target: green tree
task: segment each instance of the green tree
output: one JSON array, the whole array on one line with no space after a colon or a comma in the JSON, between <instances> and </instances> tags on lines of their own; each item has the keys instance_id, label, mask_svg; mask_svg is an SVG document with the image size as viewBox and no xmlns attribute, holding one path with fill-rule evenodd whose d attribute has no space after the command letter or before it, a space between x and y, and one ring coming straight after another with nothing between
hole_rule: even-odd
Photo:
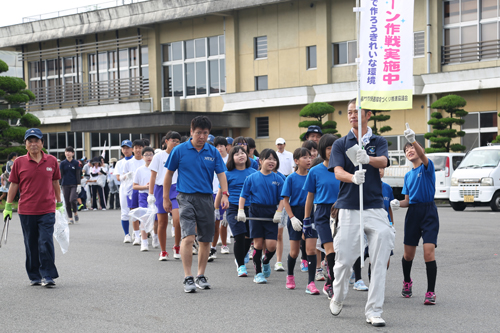
<instances>
[{"instance_id":1,"label":"green tree","mask_svg":"<svg viewBox=\"0 0 500 333\"><path fill-rule=\"evenodd\" d=\"M388 126L383 126L379 129L377 125L390 119L392 117L389 115L384 115L383 112L391 112L388 110L371 110L372 114L371 118L370 116L370 121L373 121L373 126L371 126L372 131L374 135L382 136L384 132L388 132L392 130L392 127ZM388 142L389 146L393 143L392 142Z\"/></svg>"},{"instance_id":2,"label":"green tree","mask_svg":"<svg viewBox=\"0 0 500 333\"><path fill-rule=\"evenodd\" d=\"M31 91L26 89L26 83L20 78L5 76L0 76L0 159L6 159L9 153L13 152L17 152L21 155L27 154L23 143L24 135L27 128L39 126L41 121L34 115L25 113L25 109L19 107L9 108L9 106L16 105L34 100L35 96ZM0 73L8 72L8 66L4 61L0 60ZM11 126L10 122L14 122L20 126Z\"/></svg>"},{"instance_id":3,"label":"green tree","mask_svg":"<svg viewBox=\"0 0 500 333\"><path fill-rule=\"evenodd\" d=\"M449 95L441 98L432 104L430 108L443 110L450 115L446 118L439 112L435 112L431 114L431 118L427 123L432 126L433 131L425 134L424 137L431 141L431 147L425 149L425 153L444 152L450 152L450 150L456 152L465 150L467 148L460 144L451 144L452 139L458 137L463 137L466 133L452 128L453 124L461 125L466 121L462 117L466 116L468 112L462 109L466 104L465 98L455 95Z\"/></svg>"},{"instance_id":4,"label":"green tree","mask_svg":"<svg viewBox=\"0 0 500 333\"><path fill-rule=\"evenodd\" d=\"M307 105L300 111L299 116L309 118L313 118L316 120L308 120L302 121L297 125L301 128L307 128L310 126L315 125L319 126L324 134L328 133L336 135L340 137L336 128L338 124L334 121L328 121L323 124L323 118L335 111L335 108L329 104L324 102L316 102ZM300 134L300 140L303 141L305 140L305 133Z\"/></svg>"}]
</instances>

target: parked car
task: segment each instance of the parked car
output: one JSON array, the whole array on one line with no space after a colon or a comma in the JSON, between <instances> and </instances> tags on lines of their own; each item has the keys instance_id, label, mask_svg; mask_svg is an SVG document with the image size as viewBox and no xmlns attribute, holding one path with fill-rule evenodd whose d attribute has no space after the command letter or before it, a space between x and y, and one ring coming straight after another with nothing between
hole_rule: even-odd
<instances>
[{"instance_id":1,"label":"parked car","mask_svg":"<svg viewBox=\"0 0 500 333\"><path fill-rule=\"evenodd\" d=\"M446 200L450 198L451 177L453 173L459 165L465 156L465 153L429 153L431 154L426 154L427 158L433 161L435 169L435 179L436 177L435 186L435 199L444 199Z\"/></svg>"},{"instance_id":2,"label":"parked car","mask_svg":"<svg viewBox=\"0 0 500 333\"><path fill-rule=\"evenodd\" d=\"M472 150L467 154L451 177L450 200L450 204L454 210L463 211L469 205L479 206L484 205L489 205L493 211L500 211L500 169L499 165L500 159L500 146L488 146L486 147L479 147Z\"/></svg>"}]
</instances>

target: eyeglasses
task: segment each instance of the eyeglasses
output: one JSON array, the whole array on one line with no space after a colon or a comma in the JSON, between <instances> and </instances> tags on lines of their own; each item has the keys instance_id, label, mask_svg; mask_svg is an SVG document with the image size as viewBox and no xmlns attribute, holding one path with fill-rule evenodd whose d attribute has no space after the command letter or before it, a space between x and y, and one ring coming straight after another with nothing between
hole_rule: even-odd
<instances>
[{"instance_id":1,"label":"eyeglasses","mask_svg":"<svg viewBox=\"0 0 500 333\"><path fill-rule=\"evenodd\" d=\"M238 143L235 145L242 146L246 146L249 144L245 143Z\"/></svg>"},{"instance_id":2,"label":"eyeglasses","mask_svg":"<svg viewBox=\"0 0 500 333\"><path fill-rule=\"evenodd\" d=\"M155 154L147 153L142 156L150 157L153 157L154 155Z\"/></svg>"},{"instance_id":3,"label":"eyeglasses","mask_svg":"<svg viewBox=\"0 0 500 333\"><path fill-rule=\"evenodd\" d=\"M209 134L209 132L208 131L204 132L196 131L198 132L194 132L195 135L200 136L208 136Z\"/></svg>"}]
</instances>

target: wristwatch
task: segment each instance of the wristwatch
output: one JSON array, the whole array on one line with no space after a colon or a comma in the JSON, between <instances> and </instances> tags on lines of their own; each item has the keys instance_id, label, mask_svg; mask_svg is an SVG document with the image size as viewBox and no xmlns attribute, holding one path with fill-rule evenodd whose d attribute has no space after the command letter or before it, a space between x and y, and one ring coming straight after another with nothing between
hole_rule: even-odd
<instances>
[{"instance_id":1,"label":"wristwatch","mask_svg":"<svg viewBox=\"0 0 500 333\"><path fill-rule=\"evenodd\" d=\"M222 194L227 196L228 197L229 197L229 193L226 191L225 190Z\"/></svg>"}]
</instances>

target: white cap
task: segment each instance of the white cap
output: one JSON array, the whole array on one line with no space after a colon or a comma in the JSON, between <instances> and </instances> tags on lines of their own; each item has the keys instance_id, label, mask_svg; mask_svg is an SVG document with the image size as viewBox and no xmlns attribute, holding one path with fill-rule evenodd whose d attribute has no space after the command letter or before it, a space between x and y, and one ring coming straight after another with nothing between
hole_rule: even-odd
<instances>
[{"instance_id":1,"label":"white cap","mask_svg":"<svg viewBox=\"0 0 500 333\"><path fill-rule=\"evenodd\" d=\"M276 143L275 143L276 145L281 144L285 144L285 140L282 138L278 138L277 140L276 138Z\"/></svg>"}]
</instances>

